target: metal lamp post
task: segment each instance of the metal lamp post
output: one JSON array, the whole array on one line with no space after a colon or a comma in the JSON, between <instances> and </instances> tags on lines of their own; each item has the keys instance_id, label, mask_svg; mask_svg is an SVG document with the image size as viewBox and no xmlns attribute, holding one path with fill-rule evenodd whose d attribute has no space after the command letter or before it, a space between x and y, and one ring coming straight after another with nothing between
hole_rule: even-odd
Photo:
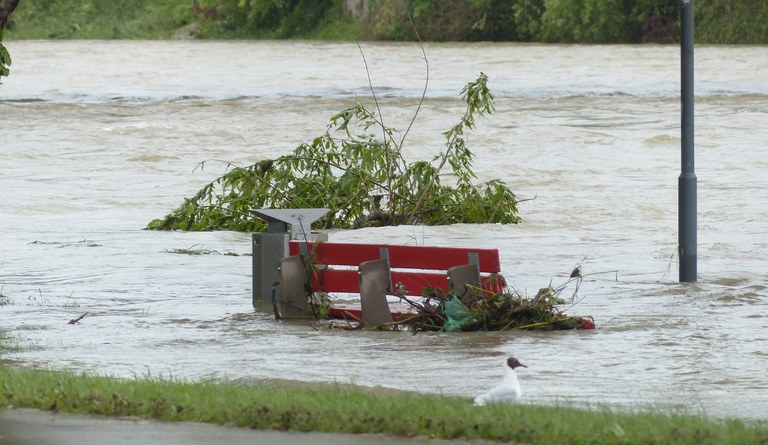
<instances>
[{"instance_id":1,"label":"metal lamp post","mask_svg":"<svg viewBox=\"0 0 768 445\"><path fill-rule=\"evenodd\" d=\"M694 169L694 54L694 0L681 0L681 99L682 105L681 128L681 173L678 180L678 206L679 214L678 223L679 233L678 250L680 262L679 275L679 282L697 282L697 180Z\"/></svg>"}]
</instances>

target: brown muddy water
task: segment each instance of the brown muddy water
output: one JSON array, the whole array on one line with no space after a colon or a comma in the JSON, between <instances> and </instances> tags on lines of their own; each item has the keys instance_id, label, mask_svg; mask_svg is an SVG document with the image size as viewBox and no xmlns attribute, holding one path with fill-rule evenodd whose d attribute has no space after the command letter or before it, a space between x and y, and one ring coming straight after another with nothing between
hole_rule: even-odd
<instances>
[{"instance_id":1,"label":"brown muddy water","mask_svg":"<svg viewBox=\"0 0 768 445\"><path fill-rule=\"evenodd\" d=\"M407 142L406 156L429 158L442 148L442 134L461 116L460 89L483 71L496 97L496 114L480 121L470 141L480 179L503 178L521 198L521 225L404 226L329 233L331 240L500 248L504 276L523 293L565 282L572 268L581 262L584 276L572 314L594 315L599 328L593 332L408 333L319 330L305 323L281 323L252 308L249 234L148 232L142 229L150 219L160 217L225 170L227 162L245 164L280 155L322 132L330 116L356 101L372 104L367 75L358 47L353 43L257 42L8 41L14 64L0 91L0 324L24 349L1 357L20 364L128 377L151 375L192 379L335 381L472 397L500 378L502 358L511 353L529 366L519 373L527 402L674 408L721 417L768 419L768 299L765 252L768 245L768 75L768 47L700 47L696 49L696 169L699 180L699 282L693 285L677 283L677 179L680 167L678 46L555 46L500 44L428 44L429 80L425 102ZM425 68L420 49L413 44L362 44L386 125L406 129L424 88ZM186 255L170 253L176 249L207 249L220 254ZM79 325L66 322L88 312Z\"/></svg>"}]
</instances>

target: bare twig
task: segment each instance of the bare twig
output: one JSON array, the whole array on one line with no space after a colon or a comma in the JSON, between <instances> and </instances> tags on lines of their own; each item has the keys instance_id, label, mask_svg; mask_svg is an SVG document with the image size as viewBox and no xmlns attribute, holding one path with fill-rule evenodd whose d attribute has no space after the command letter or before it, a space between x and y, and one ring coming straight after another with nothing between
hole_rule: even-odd
<instances>
[{"instance_id":1,"label":"bare twig","mask_svg":"<svg viewBox=\"0 0 768 445\"><path fill-rule=\"evenodd\" d=\"M369 88L372 94L375 106L377 110L378 116L377 120L382 128L383 136L382 141L386 141L388 138L386 127L383 120L383 116L375 90L373 86L369 68L367 62L363 49L359 42L356 42L362 58L365 68L369 85Z\"/></svg>"},{"instance_id":2,"label":"bare twig","mask_svg":"<svg viewBox=\"0 0 768 445\"><path fill-rule=\"evenodd\" d=\"M424 87L416 110L405 132L404 132L397 150L400 151L402 146L414 123L419 113L425 99L429 83L429 61L426 54L424 46L414 22L409 10L407 11L410 23L416 36L420 48L422 52L424 63L425 61L425 76Z\"/></svg>"},{"instance_id":3,"label":"bare twig","mask_svg":"<svg viewBox=\"0 0 768 445\"><path fill-rule=\"evenodd\" d=\"M78 324L84 317L88 315L88 312L85 313L76 318L69 320L68 324Z\"/></svg>"}]
</instances>

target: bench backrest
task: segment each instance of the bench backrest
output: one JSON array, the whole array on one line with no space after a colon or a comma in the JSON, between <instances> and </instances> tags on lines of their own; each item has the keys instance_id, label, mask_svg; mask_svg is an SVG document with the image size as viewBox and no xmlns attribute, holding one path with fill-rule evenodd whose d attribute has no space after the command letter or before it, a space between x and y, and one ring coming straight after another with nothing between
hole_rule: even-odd
<instances>
[{"instance_id":1,"label":"bench backrest","mask_svg":"<svg viewBox=\"0 0 768 445\"><path fill-rule=\"evenodd\" d=\"M402 284L407 291L407 295L417 296L422 295L422 288L429 287L447 291L446 271L453 266L463 265L469 262L470 254L476 255L480 272L485 275L483 287L495 291L501 290L504 285L503 279L488 279L487 274L497 274L501 271L498 249L490 249L372 244L332 243L328 242L310 243L292 240L289 244L289 255L300 254L300 245L306 246L308 256L316 267L312 279L312 288L318 291L355 293L359 292L359 277L357 268L361 263L380 258L382 248L387 250L393 284ZM356 269L334 267L332 266L352 266Z\"/></svg>"}]
</instances>

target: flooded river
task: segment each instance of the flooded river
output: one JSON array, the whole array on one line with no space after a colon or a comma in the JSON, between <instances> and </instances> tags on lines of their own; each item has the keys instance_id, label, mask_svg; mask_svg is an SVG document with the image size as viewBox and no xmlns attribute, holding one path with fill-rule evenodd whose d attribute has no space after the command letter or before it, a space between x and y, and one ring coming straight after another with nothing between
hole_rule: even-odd
<instances>
[{"instance_id":1,"label":"flooded river","mask_svg":"<svg viewBox=\"0 0 768 445\"><path fill-rule=\"evenodd\" d=\"M696 170L699 180L698 283L677 283L677 179L680 169L679 47L673 46L557 46L498 44L429 44L425 49L429 65L427 96L408 139L406 157L429 159L442 148L442 133L458 121L462 108L457 93L483 71L496 98L496 113L481 121L469 140L480 179L504 179L522 200L520 225L402 226L330 233L330 240L499 248L504 276L519 290L533 295L540 286L563 283L579 262L584 276L572 314L594 315L599 329L591 332L407 333L318 330L304 323L279 323L252 308L249 234L154 232L142 230L148 221L164 215L226 169L226 163L245 164L287 153L298 144L323 133L328 117L359 100L372 105L367 73L358 46L352 43L267 42L6 41L15 62L0 91L0 325L24 348L2 359L30 365L127 377L157 375L194 379L337 381L470 397L482 392L500 377L502 359L512 353L529 367L519 373L526 399L533 403L605 404L616 407L661 406L718 416L768 419L768 297L765 253L768 247L768 47L700 47L696 49ZM425 81L425 62L416 44L362 44L386 125L405 130L418 105ZM211 250L210 255L179 255L171 251L190 248ZM66 322L87 312L79 325Z\"/></svg>"}]
</instances>

